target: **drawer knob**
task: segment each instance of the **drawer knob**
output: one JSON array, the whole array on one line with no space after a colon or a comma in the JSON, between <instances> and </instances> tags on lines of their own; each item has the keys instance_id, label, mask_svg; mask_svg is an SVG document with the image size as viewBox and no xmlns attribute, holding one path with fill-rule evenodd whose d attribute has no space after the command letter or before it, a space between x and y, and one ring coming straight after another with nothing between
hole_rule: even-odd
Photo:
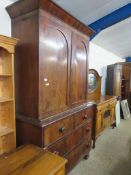
<instances>
[{"instance_id":1,"label":"drawer knob","mask_svg":"<svg viewBox=\"0 0 131 175\"><path fill-rule=\"evenodd\" d=\"M88 117L89 116L85 115L83 116L83 120L87 119Z\"/></svg>"},{"instance_id":2,"label":"drawer knob","mask_svg":"<svg viewBox=\"0 0 131 175\"><path fill-rule=\"evenodd\" d=\"M63 128L62 126L60 129L59 127L59 132L63 133L65 130L64 126Z\"/></svg>"}]
</instances>

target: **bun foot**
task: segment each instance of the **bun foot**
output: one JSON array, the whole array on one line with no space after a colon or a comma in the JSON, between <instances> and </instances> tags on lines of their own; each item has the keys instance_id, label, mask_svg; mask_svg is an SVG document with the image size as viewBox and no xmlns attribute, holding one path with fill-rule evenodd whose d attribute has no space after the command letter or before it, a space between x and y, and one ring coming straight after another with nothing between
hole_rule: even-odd
<instances>
[{"instance_id":1,"label":"bun foot","mask_svg":"<svg viewBox=\"0 0 131 175\"><path fill-rule=\"evenodd\" d=\"M84 156L84 160L87 160L89 158L89 154Z\"/></svg>"}]
</instances>

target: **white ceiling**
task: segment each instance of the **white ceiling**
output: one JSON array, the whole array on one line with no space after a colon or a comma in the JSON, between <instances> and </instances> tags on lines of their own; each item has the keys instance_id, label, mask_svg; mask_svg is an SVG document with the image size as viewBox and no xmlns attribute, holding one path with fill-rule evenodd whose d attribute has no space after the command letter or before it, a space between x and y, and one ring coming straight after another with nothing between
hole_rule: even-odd
<instances>
[{"instance_id":1,"label":"white ceiling","mask_svg":"<svg viewBox=\"0 0 131 175\"><path fill-rule=\"evenodd\" d=\"M131 17L125 20L114 25L106 29L101 32L93 39L93 43L94 43L111 52L123 58L130 56L131 58Z\"/></svg>"},{"instance_id":2,"label":"white ceiling","mask_svg":"<svg viewBox=\"0 0 131 175\"><path fill-rule=\"evenodd\" d=\"M77 18L84 23L88 25L93 22L103 17L108 14L109 14L117 9L126 5L131 2L131 0L51 0L53 1L59 5L71 14Z\"/></svg>"}]
</instances>

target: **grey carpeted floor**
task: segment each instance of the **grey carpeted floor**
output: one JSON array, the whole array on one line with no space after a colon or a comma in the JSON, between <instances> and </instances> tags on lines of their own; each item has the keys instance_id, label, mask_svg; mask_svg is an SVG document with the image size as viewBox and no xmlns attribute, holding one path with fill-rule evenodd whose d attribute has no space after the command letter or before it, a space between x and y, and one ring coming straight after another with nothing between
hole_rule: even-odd
<instances>
[{"instance_id":1,"label":"grey carpeted floor","mask_svg":"<svg viewBox=\"0 0 131 175\"><path fill-rule=\"evenodd\" d=\"M90 152L90 156L88 160L83 160L71 171L69 175L131 175L131 119L127 119L129 120L121 120L121 122L118 128L112 129L110 128L104 131L101 136L97 139L96 144L96 148Z\"/></svg>"}]
</instances>

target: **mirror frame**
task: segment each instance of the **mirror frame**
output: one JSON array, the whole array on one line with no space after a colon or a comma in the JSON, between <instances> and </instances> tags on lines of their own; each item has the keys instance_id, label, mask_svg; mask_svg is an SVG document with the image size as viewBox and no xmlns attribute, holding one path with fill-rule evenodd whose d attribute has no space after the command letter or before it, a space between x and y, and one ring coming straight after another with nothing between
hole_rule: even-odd
<instances>
[{"instance_id":1,"label":"mirror frame","mask_svg":"<svg viewBox=\"0 0 131 175\"><path fill-rule=\"evenodd\" d=\"M88 99L91 100L95 99L93 100L98 99L99 99L101 95L101 76L99 76L98 72L94 69L89 69L88 74L89 77L89 74L94 74L94 76L95 76L97 81L97 85L95 89L91 91L90 92L88 88ZM89 87L89 84L88 85Z\"/></svg>"},{"instance_id":2,"label":"mirror frame","mask_svg":"<svg viewBox=\"0 0 131 175\"><path fill-rule=\"evenodd\" d=\"M89 72L91 73L88 74L88 93L90 93L94 92L97 88L98 84L98 80L94 73ZM89 77L90 75L94 75L91 77L94 77L92 78L96 80L93 80L93 84L91 86L93 87L89 88L89 87L91 83L90 82L90 78ZM97 82L94 82L95 81ZM94 87L94 85L95 85L95 86Z\"/></svg>"}]
</instances>

